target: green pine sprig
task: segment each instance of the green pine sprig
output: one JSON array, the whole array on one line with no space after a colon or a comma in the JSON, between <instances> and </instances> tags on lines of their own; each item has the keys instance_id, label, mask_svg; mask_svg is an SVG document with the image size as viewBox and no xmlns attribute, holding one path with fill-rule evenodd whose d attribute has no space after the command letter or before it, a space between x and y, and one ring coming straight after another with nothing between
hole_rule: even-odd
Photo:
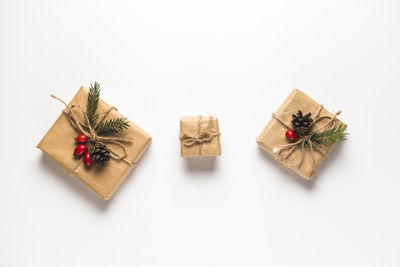
<instances>
[{"instance_id":1,"label":"green pine sprig","mask_svg":"<svg viewBox=\"0 0 400 267\"><path fill-rule=\"evenodd\" d=\"M120 133L125 131L130 125L128 119L124 117L115 118L108 120L104 121L104 116L99 122L99 115L96 111L100 100L100 85L98 82L94 82L94 84L90 84L89 90L87 98L86 110L85 114L86 114L88 120L81 124L85 131L89 131L94 130L98 136L106 136L112 134ZM110 149L102 142L97 139L93 138L94 139L89 139L87 143L88 151L91 155L91 160L96 163L100 163L104 165L109 161L111 157L110 153Z\"/></svg>"},{"instance_id":2,"label":"green pine sprig","mask_svg":"<svg viewBox=\"0 0 400 267\"><path fill-rule=\"evenodd\" d=\"M94 128L98 135L107 135L116 133L120 133L126 130L129 126L129 122L128 122L127 118L121 117L120 118L116 118L100 123Z\"/></svg>"},{"instance_id":3,"label":"green pine sprig","mask_svg":"<svg viewBox=\"0 0 400 267\"><path fill-rule=\"evenodd\" d=\"M88 117L90 125L93 129L95 127L97 120L99 116L96 112L98 105L98 104L100 97L100 84L96 82L93 83L95 84L91 84L89 90L87 102L86 113Z\"/></svg>"},{"instance_id":4,"label":"green pine sprig","mask_svg":"<svg viewBox=\"0 0 400 267\"><path fill-rule=\"evenodd\" d=\"M126 130L129 126L128 119L123 117L111 119L104 122L97 123L99 116L96 112L100 98L100 85L98 82L94 82L94 84L91 84L89 90L87 102L87 106L86 113L88 117L91 127L95 130L98 135L103 135L103 136L122 132Z\"/></svg>"},{"instance_id":5,"label":"green pine sprig","mask_svg":"<svg viewBox=\"0 0 400 267\"><path fill-rule=\"evenodd\" d=\"M343 124L342 124L338 126L320 133L316 133L312 135L311 140L314 144L319 146L324 145L330 145L334 143L347 140L347 136L350 135L344 130L346 130L343 126Z\"/></svg>"},{"instance_id":6,"label":"green pine sprig","mask_svg":"<svg viewBox=\"0 0 400 267\"><path fill-rule=\"evenodd\" d=\"M86 114L89 120L90 125L93 130L99 135L105 136L112 134L120 133L124 131L129 127L129 123L127 119L123 117L110 119L110 120L98 122L99 116L96 112L100 98L100 84L97 82L93 82L95 83L90 85L87 99ZM86 122L83 126L85 130L88 130L89 128Z\"/></svg>"}]
</instances>

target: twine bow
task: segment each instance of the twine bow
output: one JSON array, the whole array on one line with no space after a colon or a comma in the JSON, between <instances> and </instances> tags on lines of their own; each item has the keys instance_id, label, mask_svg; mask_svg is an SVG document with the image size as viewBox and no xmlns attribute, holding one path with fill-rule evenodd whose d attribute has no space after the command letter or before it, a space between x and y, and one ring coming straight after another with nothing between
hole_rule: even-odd
<instances>
[{"instance_id":1,"label":"twine bow","mask_svg":"<svg viewBox=\"0 0 400 267\"><path fill-rule=\"evenodd\" d=\"M121 153L116 152L115 149L108 147L110 151L110 157L115 160L121 160L130 165L134 166L135 164L126 159L127 155L127 147L121 142L129 142L132 140L128 138L110 137L97 135L96 131L94 130L84 109L79 105L67 105L64 101L53 95L50 96L58 100L63 103L66 107L68 111L63 111L67 117L72 127L79 133L85 134L89 140L95 141L104 145L107 144L111 144L122 148L123 152ZM99 123L102 123L112 110L118 110L114 107L110 107L100 118L101 118ZM77 109L82 112L84 118L83 122L78 119L76 114L74 113L74 109ZM82 157L76 166L73 170L73 172L78 173L78 168L82 161ZM83 124L86 127L82 127Z\"/></svg>"},{"instance_id":2,"label":"twine bow","mask_svg":"<svg viewBox=\"0 0 400 267\"><path fill-rule=\"evenodd\" d=\"M323 132L327 128L331 125L335 126L335 120L337 120L337 116L341 114L341 111L338 111L335 115L331 116L327 115L321 117L321 112L323 108L323 105L321 105L316 115L313 120L311 127L312 130L306 135L302 136L295 142L282 146L276 150L275 147L273 152L277 154L277 160L283 165L290 167L299 167L303 163L305 156L305 146L308 144L310 148L311 156L313 165L312 178L314 175L315 169L315 165L314 150L320 153L325 157L328 155L318 146L311 141L311 137L315 134ZM300 159L297 163L293 164L287 164L286 161L293 153L298 147L301 147L302 154ZM286 129L292 129L292 127L283 121L274 113L272 117L282 124ZM315 130L312 129L315 124L320 121L325 119L329 119L327 123L323 124L319 129ZM283 158L279 155L284 151L289 151Z\"/></svg>"},{"instance_id":3,"label":"twine bow","mask_svg":"<svg viewBox=\"0 0 400 267\"><path fill-rule=\"evenodd\" d=\"M202 129L203 120L201 115L200 114L198 121L198 128L197 126L198 131L196 135L190 135L184 132L181 134L180 139L186 147L190 147L198 144L199 146L199 156L203 155L202 154L202 144L205 143L209 142L215 137L220 135L220 133L219 132L211 131L211 121L212 117L210 118L210 122L206 128Z\"/></svg>"}]
</instances>

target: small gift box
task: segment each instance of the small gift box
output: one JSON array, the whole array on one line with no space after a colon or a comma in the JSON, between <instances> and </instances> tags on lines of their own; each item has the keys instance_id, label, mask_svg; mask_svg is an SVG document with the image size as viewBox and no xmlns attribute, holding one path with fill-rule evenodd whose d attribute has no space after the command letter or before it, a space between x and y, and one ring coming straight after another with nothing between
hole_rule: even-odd
<instances>
[{"instance_id":1,"label":"small gift box","mask_svg":"<svg viewBox=\"0 0 400 267\"><path fill-rule=\"evenodd\" d=\"M186 157L219 156L221 154L220 141L220 135L219 130L218 121L216 117L208 116L186 116L181 119L180 124L181 156Z\"/></svg>"},{"instance_id":2,"label":"small gift box","mask_svg":"<svg viewBox=\"0 0 400 267\"><path fill-rule=\"evenodd\" d=\"M37 146L40 149L62 166L69 172L106 200L110 199L115 192L138 161L151 142L151 136L137 126L126 118L116 123L116 118L121 118L121 114L117 110L98 98L92 116L99 122L104 121L102 129L91 127L94 129L88 129L86 122L88 111L85 112L84 108L89 100L93 101L93 97L88 99L89 90L82 86L69 104L64 103L67 107L58 118L44 137ZM78 147L75 139L78 134L82 134L79 128L88 135L88 148L89 142L96 143L92 153L97 153L96 157L91 159L74 157L73 153ZM116 133L115 127L110 129L110 120L113 126L122 127L126 126L122 133ZM102 163L107 162L105 166L99 165L87 167L91 165L91 160L96 160ZM106 134L111 133L111 135L103 136L96 136L93 130Z\"/></svg>"},{"instance_id":3,"label":"small gift box","mask_svg":"<svg viewBox=\"0 0 400 267\"><path fill-rule=\"evenodd\" d=\"M314 178L316 169L327 155L336 141L345 141L347 133L344 132L347 126L335 117L341 113L332 114L315 101L298 89L294 89L270 120L256 140L259 146L274 157L283 165L291 168L297 173L307 180Z\"/></svg>"}]
</instances>

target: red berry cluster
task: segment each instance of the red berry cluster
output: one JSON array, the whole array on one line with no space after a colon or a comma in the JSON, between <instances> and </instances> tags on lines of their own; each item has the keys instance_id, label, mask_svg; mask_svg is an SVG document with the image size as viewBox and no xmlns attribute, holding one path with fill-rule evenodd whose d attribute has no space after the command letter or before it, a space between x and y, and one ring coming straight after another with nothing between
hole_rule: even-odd
<instances>
[{"instance_id":1,"label":"red berry cluster","mask_svg":"<svg viewBox=\"0 0 400 267\"><path fill-rule=\"evenodd\" d=\"M79 144L76 147L74 151L74 156L79 157L83 155L84 155L83 160L84 164L88 167L92 165L93 162L91 160L91 153L89 152L87 152L87 146L85 145L87 141L87 136L83 134L80 134L77 138L76 136L76 140Z\"/></svg>"}]
</instances>

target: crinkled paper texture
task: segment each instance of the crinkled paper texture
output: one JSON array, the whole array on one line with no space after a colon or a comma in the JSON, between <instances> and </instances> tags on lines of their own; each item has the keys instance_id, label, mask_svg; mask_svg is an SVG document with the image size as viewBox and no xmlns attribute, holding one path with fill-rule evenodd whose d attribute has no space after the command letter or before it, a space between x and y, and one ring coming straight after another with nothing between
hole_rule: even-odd
<instances>
[{"instance_id":1,"label":"crinkled paper texture","mask_svg":"<svg viewBox=\"0 0 400 267\"><path fill-rule=\"evenodd\" d=\"M69 172L106 200L110 198L118 188L131 170L132 166L120 160L119 161L111 159L106 166L99 166L93 165L89 168L86 168L83 163L79 165L77 174L72 172L79 160L72 155L76 145L75 139L78 134L71 125L66 115L62 113L44 137L37 146L40 149L62 166ZM124 142L128 152L127 159L135 164L140 158L151 142L151 136L129 120L130 127L123 134L113 135L117 137L129 138L133 141ZM85 109L87 101L88 89L82 86L69 104L79 105ZM110 106L102 100L100 100L97 109L97 113L102 114L107 111ZM117 111L113 109L107 117L107 119L123 116ZM116 147L115 150L121 153L121 148Z\"/></svg>"},{"instance_id":2,"label":"crinkled paper texture","mask_svg":"<svg viewBox=\"0 0 400 267\"><path fill-rule=\"evenodd\" d=\"M311 112L312 116L316 115L321 105L315 101L300 90L294 89L280 107L276 113L280 119L290 125L291 125L292 114L296 114L298 110L302 110L304 114ZM287 130L282 124L272 117L256 140L258 145L264 150L270 154L275 158L277 158L277 154L272 151L284 145L289 144L285 134ZM307 180L313 179L317 168L324 159L324 156L320 153L314 150L315 167L312 163L311 152L309 148L305 148L306 153L304 153L305 158L302 164L298 167L291 167L293 170ZM293 153L284 163L287 165L291 165L299 161L303 154L302 149L296 149ZM327 146L321 146L321 150L328 154L332 147L332 145ZM329 115L330 116L335 116L324 108L321 112L321 116ZM325 124L328 120L323 120L315 124L314 127L318 129L321 125ZM346 127L338 118L335 123L336 127L341 124ZM285 155L286 151L282 151L281 156Z\"/></svg>"}]
</instances>

